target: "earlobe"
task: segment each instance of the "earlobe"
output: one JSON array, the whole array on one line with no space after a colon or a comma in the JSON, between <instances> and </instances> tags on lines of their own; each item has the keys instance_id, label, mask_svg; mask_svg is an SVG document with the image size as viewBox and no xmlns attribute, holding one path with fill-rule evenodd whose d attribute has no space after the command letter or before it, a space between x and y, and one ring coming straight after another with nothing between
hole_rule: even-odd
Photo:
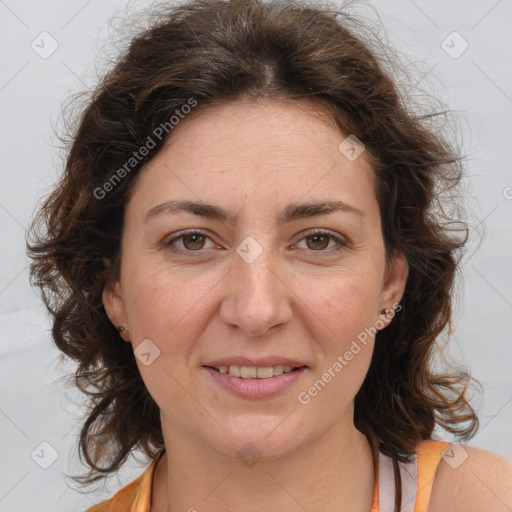
<instances>
[{"instance_id":1,"label":"earlobe","mask_svg":"<svg viewBox=\"0 0 512 512\"><path fill-rule=\"evenodd\" d=\"M102 300L106 314L111 322L118 330L124 341L130 341L125 312L121 296L121 291L118 282L110 282L105 285L102 294Z\"/></svg>"},{"instance_id":2,"label":"earlobe","mask_svg":"<svg viewBox=\"0 0 512 512\"><path fill-rule=\"evenodd\" d=\"M380 311L381 317L387 318L386 325L390 323L394 315L394 311L401 300L403 296L405 289L409 272L408 262L403 254L396 254L391 261L388 266L381 296Z\"/></svg>"}]
</instances>

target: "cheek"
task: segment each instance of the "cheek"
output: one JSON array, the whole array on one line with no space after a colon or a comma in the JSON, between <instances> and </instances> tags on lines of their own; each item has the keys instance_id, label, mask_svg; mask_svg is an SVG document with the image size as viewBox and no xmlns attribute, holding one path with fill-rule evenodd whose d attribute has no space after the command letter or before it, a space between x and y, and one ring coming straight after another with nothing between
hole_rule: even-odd
<instances>
[{"instance_id":1,"label":"cheek","mask_svg":"<svg viewBox=\"0 0 512 512\"><path fill-rule=\"evenodd\" d=\"M377 276L368 274L365 279L361 279L361 274L355 278L340 279L337 284L324 288L323 292L310 293L310 301L305 301L307 306L303 311L310 310L311 325L315 325L316 332L311 332L312 339L315 339L322 356L318 361L320 365L315 370L315 378L324 375L326 382L331 380L335 383L330 388L336 388L337 384L344 387L344 395L353 384L356 389L362 382L370 364L376 330L379 289L374 283L378 281Z\"/></svg>"},{"instance_id":2,"label":"cheek","mask_svg":"<svg viewBox=\"0 0 512 512\"><path fill-rule=\"evenodd\" d=\"M375 302L378 295L371 287L351 283L331 288L328 294L316 296L317 305L310 303L309 307L319 315L313 320L318 329L314 337L317 344L317 364L313 369L310 377L302 388L297 398L299 402L307 407L305 413L315 415L329 411L327 416L334 417L340 416L354 398L366 377L373 353L375 330Z\"/></svg>"},{"instance_id":3,"label":"cheek","mask_svg":"<svg viewBox=\"0 0 512 512\"><path fill-rule=\"evenodd\" d=\"M124 303L132 339L136 343L148 338L160 347L172 345L174 350L179 352L180 346L186 346L203 330L205 325L209 320L208 304L211 296L211 291L218 279L210 279L205 274L202 278L188 277L187 273L180 269L161 268L157 266L150 268L134 264L126 267L126 286L123 290Z\"/></svg>"},{"instance_id":4,"label":"cheek","mask_svg":"<svg viewBox=\"0 0 512 512\"><path fill-rule=\"evenodd\" d=\"M345 341L349 338L354 337L366 328L374 325L379 302L380 290L376 284L378 280L378 276L372 273L355 275L355 274L343 276L323 282L324 286L310 286L300 292L303 300L313 314L317 315L318 319L325 327L326 331L339 340L340 338Z\"/></svg>"},{"instance_id":5,"label":"cheek","mask_svg":"<svg viewBox=\"0 0 512 512\"><path fill-rule=\"evenodd\" d=\"M187 390L191 389L190 378L189 356L206 325L210 321L206 309L206 300L211 284L204 279L188 279L183 271L171 272L167 270L132 266L127 269L126 287L123 291L126 295L126 310L133 348L136 350L143 340L149 339L158 349L158 355L150 365L145 365L140 358L136 358L138 368L146 387L160 408L183 412L176 404L190 403L190 396Z\"/></svg>"}]
</instances>

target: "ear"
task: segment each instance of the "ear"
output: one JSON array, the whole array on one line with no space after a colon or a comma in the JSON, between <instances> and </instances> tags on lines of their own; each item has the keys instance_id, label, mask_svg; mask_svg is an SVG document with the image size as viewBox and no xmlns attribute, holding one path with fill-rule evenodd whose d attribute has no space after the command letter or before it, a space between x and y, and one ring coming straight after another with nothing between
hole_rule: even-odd
<instances>
[{"instance_id":1,"label":"ear","mask_svg":"<svg viewBox=\"0 0 512 512\"><path fill-rule=\"evenodd\" d=\"M391 321L394 315L394 312L403 295L407 281L409 270L408 264L404 255L396 252L392 259L386 266L386 271L381 296L379 312L380 312L380 322L387 326Z\"/></svg>"},{"instance_id":2,"label":"ear","mask_svg":"<svg viewBox=\"0 0 512 512\"><path fill-rule=\"evenodd\" d=\"M127 324L127 320L124 305L122 301L120 285L118 281L114 282L111 281L106 284L102 293L102 301L107 315L111 322L117 329L121 326L123 326L127 329L120 333L120 335L124 341L130 342L129 333L129 327Z\"/></svg>"}]
</instances>

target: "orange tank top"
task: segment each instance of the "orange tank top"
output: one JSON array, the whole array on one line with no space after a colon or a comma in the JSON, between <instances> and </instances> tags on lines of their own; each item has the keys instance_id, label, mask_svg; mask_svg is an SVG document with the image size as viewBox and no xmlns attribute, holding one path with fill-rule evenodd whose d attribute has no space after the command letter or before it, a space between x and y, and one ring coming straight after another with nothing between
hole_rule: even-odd
<instances>
[{"instance_id":1,"label":"orange tank top","mask_svg":"<svg viewBox=\"0 0 512 512\"><path fill-rule=\"evenodd\" d=\"M400 512L428 512L428 506L437 468L443 455L452 445L448 442L429 440L417 444L416 451L409 463L398 463L400 474L402 495ZM395 512L395 473L392 458L379 451L375 441L370 440L373 447L374 459L374 470L375 480L373 502L371 512Z\"/></svg>"},{"instance_id":2,"label":"orange tank top","mask_svg":"<svg viewBox=\"0 0 512 512\"><path fill-rule=\"evenodd\" d=\"M402 491L402 505L401 512L428 512L428 505L436 469L444 453L451 445L447 442L429 440L421 443L417 446L416 453L410 463L399 463ZM84 512L150 512L152 483L155 469L165 450L161 450L144 473L135 480L118 491L112 498L90 508ZM393 512L395 501L395 485L392 459L378 451L376 443L372 442L374 458L374 468L375 480L373 502L371 512Z\"/></svg>"}]
</instances>

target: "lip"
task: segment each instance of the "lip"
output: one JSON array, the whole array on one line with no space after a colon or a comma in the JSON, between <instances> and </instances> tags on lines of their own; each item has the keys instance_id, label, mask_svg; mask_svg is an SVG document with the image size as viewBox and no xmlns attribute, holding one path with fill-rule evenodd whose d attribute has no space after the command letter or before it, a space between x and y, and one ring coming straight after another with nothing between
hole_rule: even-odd
<instances>
[{"instance_id":1,"label":"lip","mask_svg":"<svg viewBox=\"0 0 512 512\"><path fill-rule=\"evenodd\" d=\"M243 378L221 373L210 367L203 367L217 384L235 396L250 399L259 399L275 397L298 382L307 369L307 367L303 366L294 371L274 377L264 379L252 378ZM262 366L274 366L272 365L259 365Z\"/></svg>"},{"instance_id":2,"label":"lip","mask_svg":"<svg viewBox=\"0 0 512 512\"><path fill-rule=\"evenodd\" d=\"M236 365L250 367L267 367L280 365L294 367L308 366L303 362L275 356L271 356L257 359L253 359L242 356L238 356L236 357L229 357L215 360L203 364L203 366L207 366L219 368L221 366L227 366Z\"/></svg>"}]
</instances>

